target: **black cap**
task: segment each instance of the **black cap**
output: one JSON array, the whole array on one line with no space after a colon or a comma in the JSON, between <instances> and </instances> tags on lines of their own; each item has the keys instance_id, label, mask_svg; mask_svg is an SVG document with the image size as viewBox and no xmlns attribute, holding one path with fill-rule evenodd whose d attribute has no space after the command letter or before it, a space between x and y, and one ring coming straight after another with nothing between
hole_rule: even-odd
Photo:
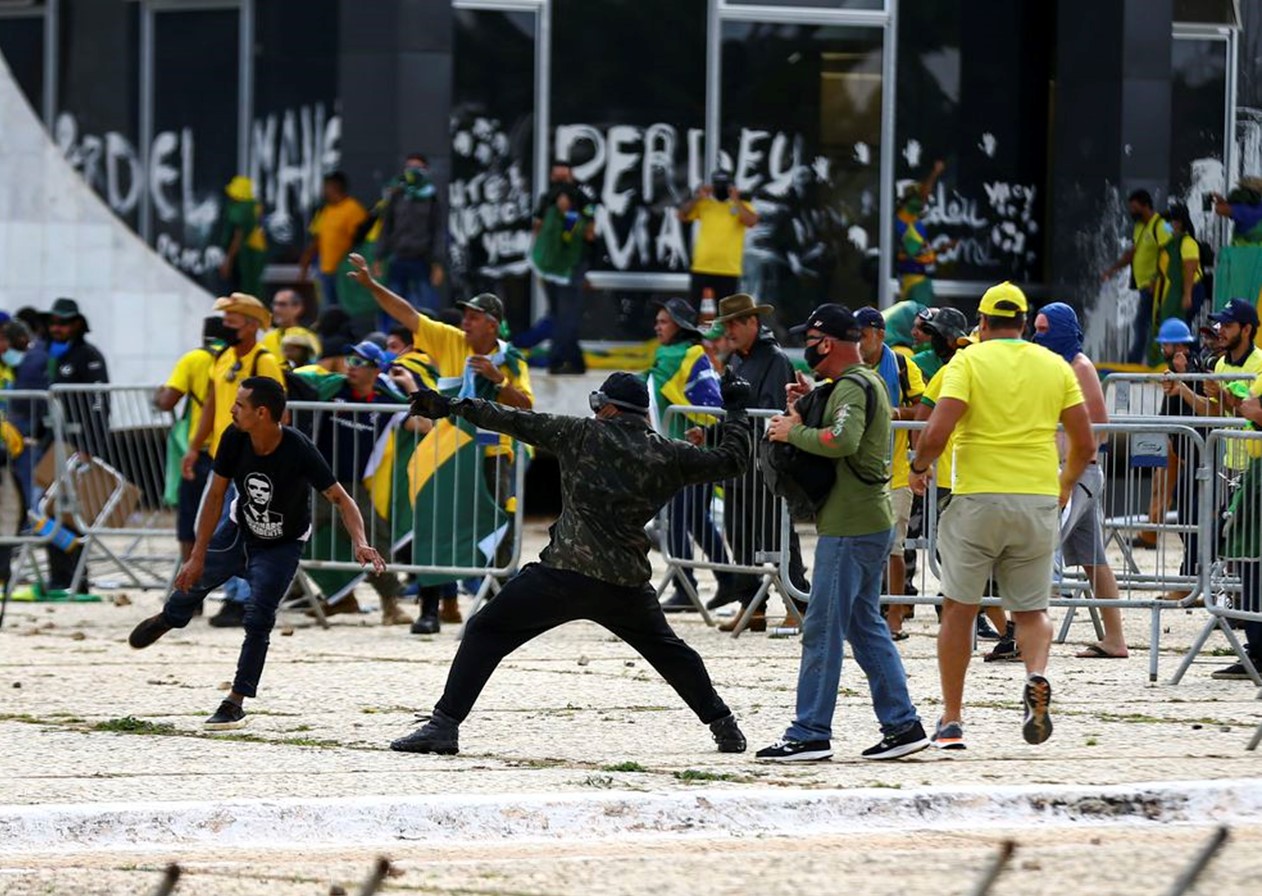
<instances>
[{"instance_id":1,"label":"black cap","mask_svg":"<svg viewBox=\"0 0 1262 896\"><path fill-rule=\"evenodd\" d=\"M886 330L886 320L879 310L873 307L863 307L854 312L855 320L859 327L863 328L872 327L882 330Z\"/></svg>"},{"instance_id":2,"label":"black cap","mask_svg":"<svg viewBox=\"0 0 1262 896\"><path fill-rule=\"evenodd\" d=\"M82 314L76 301L71 298L62 297L55 300L49 312L49 317L53 320L68 320L79 319L83 324L83 330L86 334L89 329L87 320Z\"/></svg>"},{"instance_id":3,"label":"black cap","mask_svg":"<svg viewBox=\"0 0 1262 896\"><path fill-rule=\"evenodd\" d=\"M791 328L790 333L799 334L814 329L832 337L846 341L859 342L861 326L853 313L842 304L828 303L819 306L811 313L804 324Z\"/></svg>"},{"instance_id":4,"label":"black cap","mask_svg":"<svg viewBox=\"0 0 1262 896\"><path fill-rule=\"evenodd\" d=\"M457 306L482 312L492 317L497 321L504 321L504 309L501 300L495 295L488 293L482 293L468 300L456 302Z\"/></svg>"},{"instance_id":5,"label":"black cap","mask_svg":"<svg viewBox=\"0 0 1262 896\"><path fill-rule=\"evenodd\" d=\"M1232 298L1222 310L1209 316L1212 321L1219 323L1227 323L1250 324L1256 329L1259 325L1259 316L1256 308L1249 300L1241 298Z\"/></svg>"},{"instance_id":6,"label":"black cap","mask_svg":"<svg viewBox=\"0 0 1262 896\"><path fill-rule=\"evenodd\" d=\"M666 311L674 323L682 329L695 333L701 332L697 324L697 312L688 300L681 297L673 297L656 303Z\"/></svg>"},{"instance_id":7,"label":"black cap","mask_svg":"<svg viewBox=\"0 0 1262 896\"><path fill-rule=\"evenodd\" d=\"M622 409L647 415L649 407L649 395L645 382L633 374L621 371L610 374L601 386L600 392L611 404Z\"/></svg>"}]
</instances>

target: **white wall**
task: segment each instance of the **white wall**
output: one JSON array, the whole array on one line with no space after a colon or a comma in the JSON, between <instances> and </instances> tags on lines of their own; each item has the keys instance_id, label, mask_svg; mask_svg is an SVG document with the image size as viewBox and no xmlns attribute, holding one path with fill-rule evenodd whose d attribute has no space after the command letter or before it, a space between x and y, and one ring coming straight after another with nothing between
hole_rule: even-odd
<instances>
[{"instance_id":1,"label":"white wall","mask_svg":"<svg viewBox=\"0 0 1262 896\"><path fill-rule=\"evenodd\" d=\"M0 57L0 308L11 313L26 304L44 310L60 295L76 299L92 327L89 337L106 356L112 383L153 384L164 379L176 359L199 341L202 318L209 312L214 298L163 261L108 209L58 152Z\"/></svg>"}]
</instances>

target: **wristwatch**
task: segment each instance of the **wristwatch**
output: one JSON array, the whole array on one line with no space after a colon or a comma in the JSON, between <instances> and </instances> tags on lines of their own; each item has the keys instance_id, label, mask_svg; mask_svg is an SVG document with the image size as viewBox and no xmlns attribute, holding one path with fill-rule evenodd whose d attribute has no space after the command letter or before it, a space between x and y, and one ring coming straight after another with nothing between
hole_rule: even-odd
<instances>
[{"instance_id":1,"label":"wristwatch","mask_svg":"<svg viewBox=\"0 0 1262 896\"><path fill-rule=\"evenodd\" d=\"M929 467L925 467L924 469L917 469L915 463L915 457L909 463L909 468L911 472L917 475L923 475L928 472Z\"/></svg>"}]
</instances>

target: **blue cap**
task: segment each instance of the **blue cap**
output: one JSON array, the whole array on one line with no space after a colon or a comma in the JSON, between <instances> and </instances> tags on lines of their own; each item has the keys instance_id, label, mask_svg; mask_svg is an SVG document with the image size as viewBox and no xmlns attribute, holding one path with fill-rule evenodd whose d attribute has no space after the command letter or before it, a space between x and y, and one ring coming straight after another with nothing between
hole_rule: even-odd
<instances>
[{"instance_id":1,"label":"blue cap","mask_svg":"<svg viewBox=\"0 0 1262 896\"><path fill-rule=\"evenodd\" d=\"M1189 327L1183 320L1176 318L1170 318L1163 322L1160 327L1155 341L1159 344L1180 344L1193 343L1195 339Z\"/></svg>"},{"instance_id":2,"label":"blue cap","mask_svg":"<svg viewBox=\"0 0 1262 896\"><path fill-rule=\"evenodd\" d=\"M863 307L854 312L854 317L857 325L861 328L873 327L882 330L886 330L886 321L884 317L878 309L871 307Z\"/></svg>"},{"instance_id":3,"label":"blue cap","mask_svg":"<svg viewBox=\"0 0 1262 896\"><path fill-rule=\"evenodd\" d=\"M372 363L379 368L387 366L388 362L385 351L373 342L365 340L350 347L348 353L356 355Z\"/></svg>"},{"instance_id":4,"label":"blue cap","mask_svg":"<svg viewBox=\"0 0 1262 896\"><path fill-rule=\"evenodd\" d=\"M1259 317L1256 307L1249 300L1242 298L1232 298L1221 311L1210 315L1211 320L1218 323L1227 323L1250 324L1256 329L1259 324Z\"/></svg>"}]
</instances>

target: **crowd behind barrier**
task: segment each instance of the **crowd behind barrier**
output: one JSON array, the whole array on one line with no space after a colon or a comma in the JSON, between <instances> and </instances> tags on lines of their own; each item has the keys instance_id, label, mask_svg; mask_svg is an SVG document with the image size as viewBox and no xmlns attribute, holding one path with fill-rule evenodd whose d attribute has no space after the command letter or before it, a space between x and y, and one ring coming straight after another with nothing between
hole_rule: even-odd
<instances>
[{"instance_id":1,"label":"crowd behind barrier","mask_svg":"<svg viewBox=\"0 0 1262 896\"><path fill-rule=\"evenodd\" d=\"M68 597L107 583L139 589L168 589L179 563L174 514L184 444L173 443L180 408L173 413L154 408L155 387L100 384L0 393L0 418L6 439L0 497L0 568L6 605L16 587L29 587L47 597ZM457 421L408 425L408 405L291 402L288 422L314 440L362 512L370 540L391 562L389 576L408 574L422 585L476 579L475 604L483 601L518 565L522 540L525 451ZM329 503L313 494L313 530L301 568L300 584L313 606L318 596L333 602L365 578L344 530L334 524ZM243 495L244 511L267 515L268 494Z\"/></svg>"},{"instance_id":2,"label":"crowd behind barrier","mask_svg":"<svg viewBox=\"0 0 1262 896\"><path fill-rule=\"evenodd\" d=\"M1114 422L1096 427L1106 488L1101 504L1105 536L1122 560L1115 568L1121 592L1117 601L1097 601L1077 569L1062 572L1053 604L1069 611L1114 606L1150 613L1150 679L1157 676L1162 611L1205 603L1208 619L1173 678L1179 680L1213 631L1222 630L1256 684L1262 680L1234 634L1232 623L1262 622L1257 585L1262 548L1262 434L1246 431L1247 422L1234 417L1174 418L1115 413ZM22 580L44 582L61 554L73 558L72 591L103 568L116 570L130 588L166 588L176 566L176 541L169 499L172 472L169 438L178 414L154 409L152 387L113 385L56 386L47 392L7 391L0 398L5 430L7 464L0 510L0 562L12 565L5 577L5 600ZM426 433L408 428L407 405L292 402L289 422L315 440L364 514L371 542L389 552L392 572L416 575L424 584L476 577L479 602L518 566L522 541L525 453L521 446L501 447L498 436L445 420ZM707 621L713 622L687 572L749 577L758 584L735 635L775 589L797 617L792 599L810 599L800 575L788 573L799 527L784 500L770 491L755 457L745 477L684 495L676 511L663 510L660 539L668 569L658 591L676 578ZM317 498L314 530L303 565L308 593L336 599L364 575L350 557L348 542ZM920 532L905 544L917 557L915 594L884 594L883 603L938 604L936 542L938 507L936 484L925 498ZM1122 383L1128 391L1160 384L1165 375L1126 375L1106 390L1115 403ZM667 429L673 415L715 419L723 412L711 407L670 406L663 419ZM701 550L694 554L687 538L671 537L672 519L689 529ZM776 410L752 411L759 430ZM1239 376L1187 375L1185 379L1253 379ZM924 424L896 422L893 428L915 430Z\"/></svg>"}]
</instances>

